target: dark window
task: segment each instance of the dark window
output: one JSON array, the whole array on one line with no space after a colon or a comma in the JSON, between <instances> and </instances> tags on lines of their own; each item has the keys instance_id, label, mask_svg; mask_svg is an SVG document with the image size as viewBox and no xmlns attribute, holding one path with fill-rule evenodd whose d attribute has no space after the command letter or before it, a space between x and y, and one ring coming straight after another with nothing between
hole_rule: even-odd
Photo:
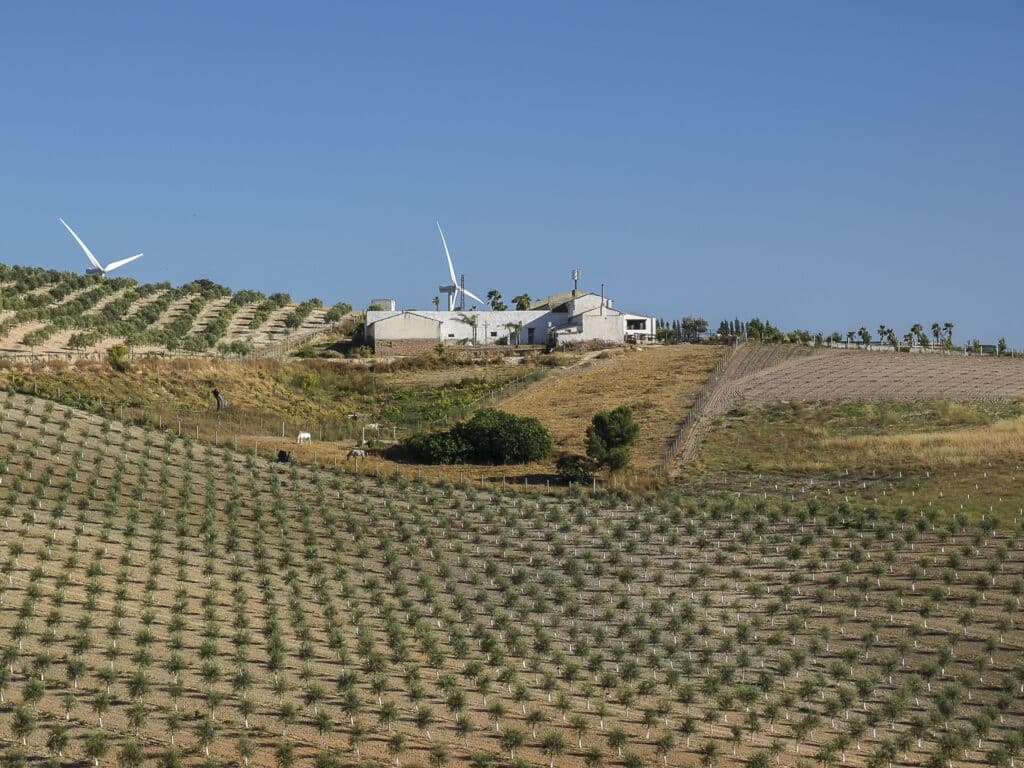
<instances>
[{"instance_id":1,"label":"dark window","mask_svg":"<svg viewBox=\"0 0 1024 768\"><path fill-rule=\"evenodd\" d=\"M647 323L645 319L627 319L626 326L627 330L631 330L635 331L646 330Z\"/></svg>"}]
</instances>

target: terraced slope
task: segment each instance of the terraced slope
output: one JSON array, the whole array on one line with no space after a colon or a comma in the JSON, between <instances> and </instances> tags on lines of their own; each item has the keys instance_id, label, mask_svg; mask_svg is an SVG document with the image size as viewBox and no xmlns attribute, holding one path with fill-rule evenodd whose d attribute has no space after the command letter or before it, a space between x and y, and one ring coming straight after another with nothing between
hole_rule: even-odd
<instances>
[{"instance_id":1,"label":"terraced slope","mask_svg":"<svg viewBox=\"0 0 1024 768\"><path fill-rule=\"evenodd\" d=\"M699 419L689 426L678 459L684 463L695 457L715 418L739 402L766 403L781 401L906 401L939 398L966 401L1004 401L1024 398L1024 358L928 354L902 354L847 350L812 349L798 346L746 344L738 349L712 391L707 393Z\"/></svg>"},{"instance_id":2,"label":"terraced slope","mask_svg":"<svg viewBox=\"0 0 1024 768\"><path fill-rule=\"evenodd\" d=\"M296 304L284 293L268 297L253 291L232 292L205 279L174 288L167 284L138 285L132 280L120 278L103 279L70 273L0 265L0 356L87 355L100 352L117 343L127 343L140 353L176 350L241 354L268 346L286 344L328 330L350 309L346 303L325 310L318 300ZM250 324L261 306L269 302L278 313L271 328ZM236 315L246 311L249 323L235 324Z\"/></svg>"},{"instance_id":3,"label":"terraced slope","mask_svg":"<svg viewBox=\"0 0 1024 768\"><path fill-rule=\"evenodd\" d=\"M932 354L901 354L834 350L795 359L732 381L735 397L752 402L783 400L914 400L937 397L947 397L952 399L994 401L1024 398L1024 359Z\"/></svg>"},{"instance_id":4,"label":"terraced slope","mask_svg":"<svg viewBox=\"0 0 1024 768\"><path fill-rule=\"evenodd\" d=\"M1020 604L1024 578L1021 528L964 530L937 510L906 509L895 519L827 497L781 505L736 499L649 498L637 509L591 500L476 493L306 471L109 423L39 400L8 396L0 414L0 466L4 496L0 628L0 743L10 764L61 752L66 761L132 764L413 764L641 765L845 763L849 765L1000 763L1019 747L1024 715L1024 634Z\"/></svg>"}]
</instances>

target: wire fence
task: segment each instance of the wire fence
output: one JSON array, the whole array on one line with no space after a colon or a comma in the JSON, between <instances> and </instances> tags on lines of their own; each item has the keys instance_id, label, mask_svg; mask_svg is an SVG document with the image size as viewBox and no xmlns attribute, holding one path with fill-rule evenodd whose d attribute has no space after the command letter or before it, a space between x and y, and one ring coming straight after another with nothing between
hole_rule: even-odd
<instances>
[{"instance_id":1,"label":"wire fence","mask_svg":"<svg viewBox=\"0 0 1024 768\"><path fill-rule=\"evenodd\" d=\"M356 446L384 447L414 434L443 428L520 391L547 374L540 369L514 378L466 403L450 409L445 415L435 419L399 418L388 419L375 414L354 413L332 418L305 417L263 409L249 409L231 405L221 411L211 408L178 408L109 399L63 390L60 385L40 388L39 382L27 379L11 382L11 390L27 395L39 396L122 423L161 430L183 437L247 450L252 449L272 455L300 442L300 433L304 442L332 444L335 452Z\"/></svg>"},{"instance_id":2,"label":"wire fence","mask_svg":"<svg viewBox=\"0 0 1024 768\"><path fill-rule=\"evenodd\" d=\"M742 341L738 341L731 346L726 354L721 357L695 398L693 403L677 430L675 437L666 452L661 464L661 473L668 473L675 457L678 453L686 438L689 431L697 422L703 413L708 401L724 378L726 369L742 345Z\"/></svg>"}]
</instances>

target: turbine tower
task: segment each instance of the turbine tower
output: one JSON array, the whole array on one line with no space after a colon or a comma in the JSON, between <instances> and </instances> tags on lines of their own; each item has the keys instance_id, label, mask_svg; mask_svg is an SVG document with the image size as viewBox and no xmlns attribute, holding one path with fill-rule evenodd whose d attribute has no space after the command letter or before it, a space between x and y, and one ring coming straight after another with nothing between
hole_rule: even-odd
<instances>
[{"instance_id":1,"label":"turbine tower","mask_svg":"<svg viewBox=\"0 0 1024 768\"><path fill-rule=\"evenodd\" d=\"M460 293L478 302L481 306L485 306L485 302L477 296L464 288L464 280L460 281L455 272L452 260L446 241L445 237L438 221L436 222L446 256L451 280L450 284L438 286L438 291L447 295L448 311L454 311L458 300L457 298Z\"/></svg>"},{"instance_id":2,"label":"turbine tower","mask_svg":"<svg viewBox=\"0 0 1024 768\"><path fill-rule=\"evenodd\" d=\"M111 262L105 266L101 265L90 250L69 225L61 218L59 218L60 223L65 227L85 253L93 267L86 270L86 275L93 275L104 276L108 273L140 258L144 254L140 253L133 256L123 259Z\"/></svg>"}]
</instances>

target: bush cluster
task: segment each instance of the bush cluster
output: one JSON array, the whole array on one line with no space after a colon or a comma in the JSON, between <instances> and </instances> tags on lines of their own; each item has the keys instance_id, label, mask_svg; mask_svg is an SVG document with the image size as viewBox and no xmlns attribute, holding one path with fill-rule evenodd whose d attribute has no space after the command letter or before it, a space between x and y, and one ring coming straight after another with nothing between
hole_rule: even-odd
<instances>
[{"instance_id":1,"label":"bush cluster","mask_svg":"<svg viewBox=\"0 0 1024 768\"><path fill-rule=\"evenodd\" d=\"M542 458L550 452L552 445L548 431L536 418L515 416L496 409L485 409L478 412L469 420L446 431L412 436L391 449L393 457L422 463L449 464L468 462L498 464L522 463Z\"/></svg>"}]
</instances>

